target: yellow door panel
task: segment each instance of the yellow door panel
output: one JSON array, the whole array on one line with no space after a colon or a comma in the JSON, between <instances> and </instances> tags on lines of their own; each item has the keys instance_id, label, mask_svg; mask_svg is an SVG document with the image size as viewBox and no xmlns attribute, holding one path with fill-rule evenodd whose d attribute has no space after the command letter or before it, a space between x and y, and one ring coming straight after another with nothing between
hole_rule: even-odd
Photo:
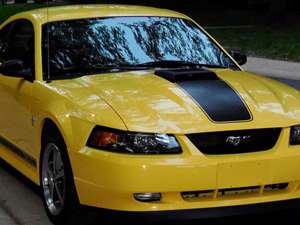
<instances>
[{"instance_id":1,"label":"yellow door panel","mask_svg":"<svg viewBox=\"0 0 300 225\"><path fill-rule=\"evenodd\" d=\"M31 156L34 156L34 129L32 125L31 103L31 99L32 83L20 78L14 78L0 75L0 105L1 103L0 117L3 118L0 124L0 134Z\"/></svg>"},{"instance_id":2,"label":"yellow door panel","mask_svg":"<svg viewBox=\"0 0 300 225\"><path fill-rule=\"evenodd\" d=\"M28 160L24 160L24 156L25 155L20 152L16 152L16 149L11 149L11 146L7 146L0 142L0 154L1 158L10 164L20 172L28 178L35 183L39 185L39 180L37 175L37 171L35 167L34 167L36 163L32 158L29 162ZM0 164L1 166L1 161Z\"/></svg>"}]
</instances>

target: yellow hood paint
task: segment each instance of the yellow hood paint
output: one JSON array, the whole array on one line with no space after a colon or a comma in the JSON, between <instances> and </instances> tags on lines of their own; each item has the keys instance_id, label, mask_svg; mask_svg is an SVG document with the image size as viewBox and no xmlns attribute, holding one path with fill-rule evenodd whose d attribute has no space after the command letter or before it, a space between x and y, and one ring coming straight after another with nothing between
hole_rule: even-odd
<instances>
[{"instance_id":1,"label":"yellow hood paint","mask_svg":"<svg viewBox=\"0 0 300 225\"><path fill-rule=\"evenodd\" d=\"M261 77L242 71L237 72L225 69L216 69L215 71L219 77L230 84L241 96L248 106L253 116L253 120L248 122L218 123L211 121L193 99L187 94L177 85L155 75L153 71L145 71L102 74L83 77L71 80L54 81L48 85L50 89L55 91L83 110L94 114L102 120L109 119L101 117L101 112L104 100L121 118L128 130L133 131L160 133L170 133L181 134L201 132L209 132L227 130L284 127L300 123L300 96L298 91L276 81ZM121 124L120 129L125 128Z\"/></svg>"}]
</instances>

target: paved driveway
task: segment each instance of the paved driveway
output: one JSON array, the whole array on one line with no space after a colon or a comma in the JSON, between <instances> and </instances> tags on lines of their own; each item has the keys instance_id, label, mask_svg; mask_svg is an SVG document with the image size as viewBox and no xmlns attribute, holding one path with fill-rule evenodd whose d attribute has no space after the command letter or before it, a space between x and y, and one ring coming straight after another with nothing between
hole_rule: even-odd
<instances>
[{"instance_id":1,"label":"paved driveway","mask_svg":"<svg viewBox=\"0 0 300 225\"><path fill-rule=\"evenodd\" d=\"M47 218L42 205L37 188L29 181L5 163L0 160L0 225L51 225ZM283 82L300 89L300 64L289 63L255 58L250 58L248 64L244 67L248 70L256 72L263 75L288 78L294 80L283 80ZM258 224L265 220L270 223L272 219L287 225L289 221L299 221L299 213L294 211L288 212L283 212L282 212L271 215L258 215L242 217L237 217L218 220L196 221L198 222L184 223L187 224L225 224L240 224L246 222L250 222L254 224ZM100 220L97 224L105 225ZM144 225L147 223L142 222L138 225Z\"/></svg>"},{"instance_id":2,"label":"paved driveway","mask_svg":"<svg viewBox=\"0 0 300 225\"><path fill-rule=\"evenodd\" d=\"M1 160L0 161L0 225L49 225L51 224L48 220L44 211L42 203L40 199L38 190L36 186Z\"/></svg>"},{"instance_id":3,"label":"paved driveway","mask_svg":"<svg viewBox=\"0 0 300 225\"><path fill-rule=\"evenodd\" d=\"M278 78L282 78L296 80L300 80L300 63L289 62L277 60L272 60L261 58L248 57L248 62L244 67L246 70L251 71L255 73L274 77Z\"/></svg>"},{"instance_id":4,"label":"paved driveway","mask_svg":"<svg viewBox=\"0 0 300 225\"><path fill-rule=\"evenodd\" d=\"M244 67L245 70L248 71L258 74L262 75L267 76L280 81L289 85L290 86L300 90L300 63L290 62L281 61L277 60L272 60L261 58L248 57L248 62Z\"/></svg>"}]
</instances>

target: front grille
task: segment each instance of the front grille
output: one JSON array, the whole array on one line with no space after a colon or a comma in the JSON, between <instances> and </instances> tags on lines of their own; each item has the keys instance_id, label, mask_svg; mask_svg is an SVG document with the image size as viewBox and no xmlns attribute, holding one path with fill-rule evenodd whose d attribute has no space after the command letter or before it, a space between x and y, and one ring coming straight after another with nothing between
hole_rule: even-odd
<instances>
[{"instance_id":1,"label":"front grille","mask_svg":"<svg viewBox=\"0 0 300 225\"><path fill-rule=\"evenodd\" d=\"M278 184L274 184L259 186L253 186L245 187L233 188L229 188L214 190L195 191L187 192L181 192L181 195L184 200L187 201L201 200L214 199L227 197L234 196L238 197L239 196L241 197L245 195L255 195L259 194L261 195L269 193L277 193L277 191L283 191L287 190L288 187L288 183L276 183Z\"/></svg>"},{"instance_id":2,"label":"front grille","mask_svg":"<svg viewBox=\"0 0 300 225\"><path fill-rule=\"evenodd\" d=\"M279 137L281 130L280 128L273 128L269 129L263 129L245 130L231 131L217 132L205 133L191 134L187 135L191 142L203 153L208 155L231 154L247 153L252 152L264 151L269 150L274 147Z\"/></svg>"}]
</instances>

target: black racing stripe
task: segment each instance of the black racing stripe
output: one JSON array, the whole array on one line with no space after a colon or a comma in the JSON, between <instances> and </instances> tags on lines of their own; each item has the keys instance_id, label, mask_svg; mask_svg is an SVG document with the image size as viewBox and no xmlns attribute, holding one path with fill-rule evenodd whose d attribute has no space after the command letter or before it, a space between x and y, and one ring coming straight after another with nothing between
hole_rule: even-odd
<instances>
[{"instance_id":1,"label":"black racing stripe","mask_svg":"<svg viewBox=\"0 0 300 225\"><path fill-rule=\"evenodd\" d=\"M221 80L194 80L192 81L184 81L176 83L185 90L188 94L192 96L195 100L213 121L220 122L251 120L251 116L247 108L244 103L239 96L228 84Z\"/></svg>"},{"instance_id":2,"label":"black racing stripe","mask_svg":"<svg viewBox=\"0 0 300 225\"><path fill-rule=\"evenodd\" d=\"M182 88L196 101L205 112L210 119L216 122L227 122L244 121L248 121L252 119L252 117L246 105L236 91L231 87L224 81L222 80L213 72L201 69L201 71L192 71L187 78L189 79L183 79L182 73L179 71L171 71L161 70L161 72L156 72L155 74L169 80L174 82ZM177 81L176 77L180 78ZM183 72L186 74L186 71Z\"/></svg>"},{"instance_id":3,"label":"black racing stripe","mask_svg":"<svg viewBox=\"0 0 300 225\"><path fill-rule=\"evenodd\" d=\"M2 145L6 147L12 152L21 158L32 166L35 167L37 167L37 163L35 159L16 146L4 138L0 136L0 145Z\"/></svg>"}]
</instances>

